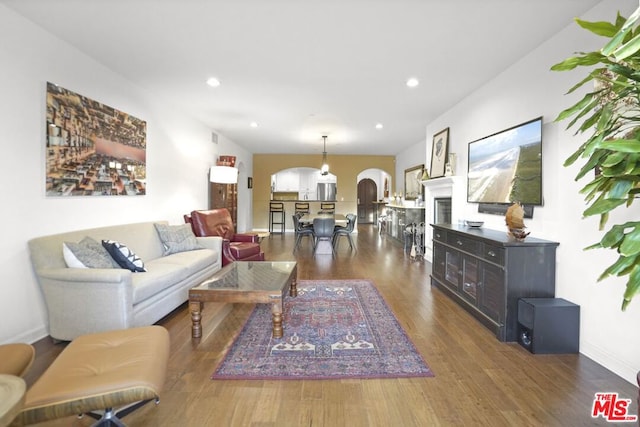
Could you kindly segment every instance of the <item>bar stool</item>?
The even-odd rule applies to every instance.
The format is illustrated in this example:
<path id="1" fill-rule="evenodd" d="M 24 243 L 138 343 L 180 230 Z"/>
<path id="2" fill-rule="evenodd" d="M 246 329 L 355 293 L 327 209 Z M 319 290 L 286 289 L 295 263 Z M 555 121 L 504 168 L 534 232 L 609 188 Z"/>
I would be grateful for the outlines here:
<path id="1" fill-rule="evenodd" d="M 295 205 L 295 214 L 301 213 L 304 214 L 309 214 L 310 212 L 310 206 L 308 202 L 296 202 Z"/>
<path id="2" fill-rule="evenodd" d="M 324 214 L 335 214 L 335 203 L 322 202 L 321 205 L 319 213 Z"/>
<path id="3" fill-rule="evenodd" d="M 283 234 L 285 230 L 285 217 L 284 202 L 270 202 L 269 221 L 269 232 L 272 234 L 278 233 Z M 281 231 L 277 232 L 274 229 L 276 225 L 280 225 Z"/>

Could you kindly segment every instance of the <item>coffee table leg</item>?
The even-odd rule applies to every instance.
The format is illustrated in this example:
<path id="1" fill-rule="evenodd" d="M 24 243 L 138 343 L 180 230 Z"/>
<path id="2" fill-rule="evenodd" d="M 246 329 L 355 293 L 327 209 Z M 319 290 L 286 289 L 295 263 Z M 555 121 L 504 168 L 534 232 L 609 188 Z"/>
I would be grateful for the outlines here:
<path id="1" fill-rule="evenodd" d="M 273 338 L 280 338 L 283 336 L 282 315 L 282 300 L 272 303 L 272 311 L 273 333 Z"/>
<path id="2" fill-rule="evenodd" d="M 190 301 L 189 304 L 191 314 L 192 326 L 192 338 L 200 338 L 202 333 L 201 320 L 201 315 L 202 303 L 199 301 Z"/>
<path id="3" fill-rule="evenodd" d="M 296 297 L 298 293 L 297 292 L 297 282 L 295 277 L 294 277 L 291 282 L 290 287 L 289 295 L 293 297 Z"/>

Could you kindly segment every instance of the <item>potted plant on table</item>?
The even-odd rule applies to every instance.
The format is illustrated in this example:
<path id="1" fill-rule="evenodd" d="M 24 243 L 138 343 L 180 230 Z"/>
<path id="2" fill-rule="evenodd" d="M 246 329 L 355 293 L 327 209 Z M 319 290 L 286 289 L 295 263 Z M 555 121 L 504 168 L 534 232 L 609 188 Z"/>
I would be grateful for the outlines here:
<path id="1" fill-rule="evenodd" d="M 589 22 L 577 19 L 578 26 L 608 39 L 603 48 L 598 51 L 577 54 L 553 66 L 551 70 L 560 71 L 572 70 L 578 67 L 593 67 L 583 79 L 570 89 L 569 94 L 589 83 L 593 83 L 593 89 L 574 105 L 560 113 L 556 121 L 571 119 L 567 128 L 575 128 L 577 133 L 588 135 L 587 139 L 565 162 L 566 167 L 581 159 L 584 163 L 576 177 L 576 181 L 588 175 L 594 177 L 580 190 L 588 204 L 583 216 L 600 215 L 600 228 L 604 233 L 601 240 L 586 249 L 607 248 L 618 251 L 619 259 L 602 273 L 598 280 L 611 276 L 628 276 L 622 303 L 622 311 L 626 308 L 633 298 L 640 290 L 640 221 L 631 221 L 611 226 L 604 232 L 611 211 L 630 207 L 640 190 L 640 7 L 627 19 L 617 14 L 615 22 Z"/>

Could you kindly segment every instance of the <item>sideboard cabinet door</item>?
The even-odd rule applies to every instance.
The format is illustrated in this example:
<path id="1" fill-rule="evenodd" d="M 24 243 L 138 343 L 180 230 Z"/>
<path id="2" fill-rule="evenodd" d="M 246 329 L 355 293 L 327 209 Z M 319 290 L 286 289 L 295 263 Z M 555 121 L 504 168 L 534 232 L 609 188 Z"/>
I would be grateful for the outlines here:
<path id="1" fill-rule="evenodd" d="M 485 314 L 497 323 L 503 324 L 505 320 L 506 308 L 503 270 L 497 266 L 486 263 L 483 263 L 483 274 L 482 289 L 478 303 L 479 309 Z"/>

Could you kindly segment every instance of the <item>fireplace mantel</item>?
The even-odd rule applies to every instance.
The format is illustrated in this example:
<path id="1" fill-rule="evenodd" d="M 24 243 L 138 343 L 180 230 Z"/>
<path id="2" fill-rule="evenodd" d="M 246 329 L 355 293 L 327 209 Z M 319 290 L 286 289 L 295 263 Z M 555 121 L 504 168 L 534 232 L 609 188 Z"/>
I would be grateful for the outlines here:
<path id="1" fill-rule="evenodd" d="M 435 178 L 421 181 L 422 185 L 424 186 L 426 190 L 431 191 L 436 190 L 442 188 L 451 188 L 458 184 L 463 177 L 457 176 L 447 176 L 445 177 Z"/>

